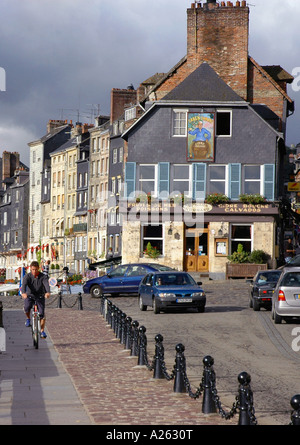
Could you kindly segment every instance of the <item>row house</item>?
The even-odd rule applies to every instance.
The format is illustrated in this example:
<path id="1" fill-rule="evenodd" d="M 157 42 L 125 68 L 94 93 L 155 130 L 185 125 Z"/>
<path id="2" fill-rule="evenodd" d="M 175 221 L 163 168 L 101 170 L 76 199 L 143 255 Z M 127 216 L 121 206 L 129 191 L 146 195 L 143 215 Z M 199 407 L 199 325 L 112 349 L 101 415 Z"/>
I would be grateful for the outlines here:
<path id="1" fill-rule="evenodd" d="M 22 267 L 26 253 L 28 233 L 28 215 L 29 193 L 29 172 L 27 167 L 19 160 L 19 153 L 12 153 L 5 151 L 0 159 L 0 170 L 1 174 L 0 191 L 0 269 L 6 269 L 6 279 L 13 279 L 21 266 Z"/>
<path id="2" fill-rule="evenodd" d="M 36 259 L 35 253 L 37 248 L 41 245 L 42 232 L 44 223 L 43 207 L 42 203 L 46 196 L 52 188 L 42 189 L 42 182 L 50 180 L 50 184 L 52 179 L 45 177 L 45 172 L 50 174 L 51 165 L 49 162 L 51 153 L 70 139 L 70 134 L 72 126 L 65 121 L 57 120 L 49 120 L 47 127 L 47 134 L 35 141 L 28 143 L 30 151 L 30 187 L 29 210 L 29 240 L 28 240 L 30 251 L 32 250 L 33 254 L 28 260 Z M 51 228 L 48 226 L 47 231 Z"/>
<path id="3" fill-rule="evenodd" d="M 146 112 L 121 134 L 126 143 L 125 190 L 122 206 L 122 262 L 141 262 L 148 258 L 147 245 L 155 247 L 159 254 L 159 261 L 176 268 L 207 275 L 214 279 L 225 277 L 227 259 L 241 243 L 245 251 L 263 250 L 269 255 L 271 267 L 282 258 L 282 217 L 279 206 L 284 194 L 283 168 L 285 151 L 285 137 L 287 117 L 294 112 L 294 103 L 285 90 L 294 79 L 281 66 L 261 66 L 248 54 L 249 8 L 245 2 L 230 3 L 210 1 L 206 3 L 193 3 L 187 11 L 187 54 L 167 74 L 156 74 L 156 83 L 146 82 L 138 89 L 137 100 Z M 248 202 L 249 196 L 263 196 L 263 203 L 255 205 Z M 223 202 L 219 205 L 212 199 L 223 196 Z"/>
<path id="4" fill-rule="evenodd" d="M 96 118 L 96 123 L 95 127 L 90 129 L 90 145 L 89 162 L 90 166 L 89 173 L 89 186 L 88 195 L 89 199 L 88 212 L 88 231 L 87 250 L 88 248 L 87 258 L 92 262 L 105 258 L 107 245 L 107 208 L 108 186 L 109 158 L 110 136 L 110 124 L 108 116 L 100 116 Z"/>

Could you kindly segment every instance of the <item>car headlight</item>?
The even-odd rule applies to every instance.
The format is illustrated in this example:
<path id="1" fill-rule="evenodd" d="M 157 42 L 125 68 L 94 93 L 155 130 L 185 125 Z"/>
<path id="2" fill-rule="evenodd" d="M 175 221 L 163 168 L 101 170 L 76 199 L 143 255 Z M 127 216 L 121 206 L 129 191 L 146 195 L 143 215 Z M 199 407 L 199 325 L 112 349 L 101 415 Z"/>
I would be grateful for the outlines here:
<path id="1" fill-rule="evenodd" d="M 205 296 L 205 293 L 203 292 L 196 292 L 198 293 L 194 293 L 193 292 L 192 297 L 200 297 Z"/>
<path id="2" fill-rule="evenodd" d="M 175 294 L 173 293 L 160 293 L 157 295 L 161 298 L 174 297 L 175 297 Z"/>

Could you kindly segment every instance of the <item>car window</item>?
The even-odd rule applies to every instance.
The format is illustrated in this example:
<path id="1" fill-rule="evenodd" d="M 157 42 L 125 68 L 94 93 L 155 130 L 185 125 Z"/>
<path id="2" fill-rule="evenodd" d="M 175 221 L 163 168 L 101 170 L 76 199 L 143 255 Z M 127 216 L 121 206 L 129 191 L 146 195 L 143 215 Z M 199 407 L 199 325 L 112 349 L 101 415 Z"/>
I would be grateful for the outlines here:
<path id="1" fill-rule="evenodd" d="M 111 277 L 119 277 L 124 275 L 128 267 L 129 266 L 120 266 L 110 272 L 109 275 Z"/>
<path id="2" fill-rule="evenodd" d="M 151 264 L 151 266 L 152 268 L 157 270 L 160 271 L 169 271 L 174 270 L 171 267 L 157 264 Z"/>
<path id="3" fill-rule="evenodd" d="M 139 265 L 135 266 L 130 266 L 127 273 L 127 276 L 132 276 L 130 277 L 137 276 L 144 276 L 147 272 L 146 268 L 142 266 L 138 266 Z"/>
<path id="4" fill-rule="evenodd" d="M 195 285 L 195 282 L 191 276 L 187 274 L 163 274 L 161 275 L 157 274 L 156 277 L 156 285 L 169 286 L 176 286 L 191 285 Z"/>
<path id="5" fill-rule="evenodd" d="M 280 272 L 264 273 L 260 273 L 257 278 L 257 283 L 260 284 L 264 284 L 272 282 L 277 282 L 281 274 L 281 270 Z"/>
<path id="6" fill-rule="evenodd" d="M 294 272 L 289 272 L 291 273 L 287 273 L 283 278 L 281 284 L 281 286 L 288 287 L 300 287 L 300 273 Z"/>
<path id="7" fill-rule="evenodd" d="M 153 274 L 149 274 L 147 277 L 146 284 L 147 284 L 152 286 L 153 284 Z"/>

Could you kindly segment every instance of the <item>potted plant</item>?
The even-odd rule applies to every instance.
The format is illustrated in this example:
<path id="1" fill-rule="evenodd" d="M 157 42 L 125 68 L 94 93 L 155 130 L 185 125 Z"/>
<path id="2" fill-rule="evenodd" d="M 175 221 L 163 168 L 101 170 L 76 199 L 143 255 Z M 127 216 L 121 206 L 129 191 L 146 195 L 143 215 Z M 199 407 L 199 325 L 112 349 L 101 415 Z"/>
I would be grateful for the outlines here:
<path id="1" fill-rule="evenodd" d="M 150 242 L 149 241 L 146 247 L 146 250 L 144 251 L 144 255 L 149 257 L 150 258 L 155 259 L 159 257 L 160 256 L 160 252 L 157 248 L 152 246 Z"/>
<path id="2" fill-rule="evenodd" d="M 255 205 L 258 204 L 262 204 L 266 202 L 266 198 L 259 194 L 242 194 L 239 196 L 239 200 L 243 203 Z"/>
<path id="3" fill-rule="evenodd" d="M 215 205 L 229 202 L 230 200 L 226 195 L 219 193 L 214 193 L 206 196 L 205 202 L 212 205 Z"/>
<path id="4" fill-rule="evenodd" d="M 265 270 L 268 268 L 267 259 L 268 261 L 268 256 L 264 251 L 260 250 L 255 250 L 250 253 L 245 251 L 242 244 L 238 244 L 237 251 L 228 257 L 229 261 L 226 265 L 226 278 L 253 278 L 257 271 L 261 270 Z"/>

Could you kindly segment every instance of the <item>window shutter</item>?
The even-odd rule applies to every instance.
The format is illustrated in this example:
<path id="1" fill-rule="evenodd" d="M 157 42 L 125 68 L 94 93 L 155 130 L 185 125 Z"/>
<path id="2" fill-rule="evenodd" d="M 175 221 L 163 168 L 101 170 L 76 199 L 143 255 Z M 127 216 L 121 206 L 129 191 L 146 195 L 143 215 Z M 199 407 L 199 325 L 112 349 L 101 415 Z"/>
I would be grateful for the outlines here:
<path id="1" fill-rule="evenodd" d="M 241 164 L 229 164 L 229 198 L 233 200 L 238 200 L 241 193 Z"/>
<path id="2" fill-rule="evenodd" d="M 206 192 L 206 164 L 202 163 L 194 163 L 193 166 L 193 199 L 199 199 L 204 201 Z"/>
<path id="3" fill-rule="evenodd" d="M 133 197 L 136 187 L 136 163 L 134 162 L 127 162 L 125 165 L 125 185 L 124 196 L 128 198 L 129 197 Z"/>
<path id="4" fill-rule="evenodd" d="M 165 197 L 164 195 L 169 195 L 169 180 L 170 164 L 167 162 L 162 162 L 158 164 L 158 195 L 160 195 L 163 193 L 163 197 Z"/>
<path id="5" fill-rule="evenodd" d="M 273 164 L 267 164 L 265 165 L 264 166 L 264 196 L 267 200 L 272 201 L 274 201 L 275 175 L 275 165 Z"/>

